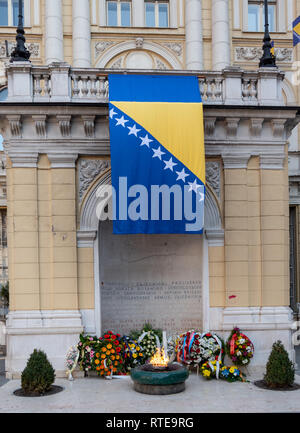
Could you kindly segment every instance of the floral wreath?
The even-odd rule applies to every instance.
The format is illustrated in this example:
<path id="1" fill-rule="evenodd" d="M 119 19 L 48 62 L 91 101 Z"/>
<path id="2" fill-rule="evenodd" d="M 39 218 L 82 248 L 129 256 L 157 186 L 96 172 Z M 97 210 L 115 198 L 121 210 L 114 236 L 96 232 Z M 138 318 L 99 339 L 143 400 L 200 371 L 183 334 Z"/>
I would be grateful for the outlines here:
<path id="1" fill-rule="evenodd" d="M 178 344 L 176 348 L 177 354 L 177 361 L 189 365 L 189 364 L 196 365 L 206 361 L 211 361 L 218 360 L 219 354 L 223 357 L 224 351 L 221 339 L 216 335 L 209 333 L 201 333 L 197 331 L 191 330 L 186 333 L 180 335 L 180 339 Z"/>
<path id="2" fill-rule="evenodd" d="M 240 332 L 240 329 L 236 327 L 232 331 L 227 341 L 226 346 L 227 353 L 230 358 L 235 365 L 245 366 L 249 364 L 251 359 L 254 354 L 254 346 L 250 339 L 244 334 Z"/>
<path id="3" fill-rule="evenodd" d="M 77 347 L 73 346 L 71 346 L 68 351 L 66 357 L 66 373 L 69 377 L 70 381 L 72 377 L 72 373 L 75 369 L 76 368 L 80 353 Z"/>
<path id="4" fill-rule="evenodd" d="M 137 342 L 141 347 L 143 351 L 145 358 L 146 359 L 147 359 L 153 356 L 156 351 L 157 348 L 160 348 L 160 342 L 159 338 L 155 333 L 154 331 L 144 331 L 139 337 L 137 341 Z"/>
<path id="5" fill-rule="evenodd" d="M 133 368 L 144 363 L 145 361 L 145 357 L 143 352 L 143 348 L 141 346 L 137 341 L 138 340 L 134 340 L 127 336 L 123 336 L 121 340 L 123 344 L 123 355 L 125 367 L 126 371 L 130 371 Z"/>

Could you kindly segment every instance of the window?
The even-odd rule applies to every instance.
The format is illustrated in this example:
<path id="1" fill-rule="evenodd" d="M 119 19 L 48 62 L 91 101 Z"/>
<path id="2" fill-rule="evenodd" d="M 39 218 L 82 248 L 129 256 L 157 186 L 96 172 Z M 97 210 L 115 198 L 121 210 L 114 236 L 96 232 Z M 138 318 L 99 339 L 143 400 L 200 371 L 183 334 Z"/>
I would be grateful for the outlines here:
<path id="1" fill-rule="evenodd" d="M 248 0 L 248 31 L 259 32 L 263 32 L 265 28 L 265 17 L 264 0 Z M 277 26 L 276 22 L 277 20 L 277 7 L 275 0 L 268 0 L 268 10 L 269 32 L 276 32 Z"/>
<path id="2" fill-rule="evenodd" d="M 145 22 L 147 27 L 169 27 L 169 4 L 167 1 L 147 0 L 145 2 Z"/>
<path id="3" fill-rule="evenodd" d="M 19 7 L 18 9 L 19 4 L 18 0 L 0 0 L 0 26 L 18 26 L 18 17 Z M 24 0 L 23 2 L 23 17 L 24 15 Z"/>
<path id="4" fill-rule="evenodd" d="M 107 1 L 107 26 L 118 26 L 127 27 L 131 26 L 131 2 L 127 1 L 119 0 L 113 1 Z"/>

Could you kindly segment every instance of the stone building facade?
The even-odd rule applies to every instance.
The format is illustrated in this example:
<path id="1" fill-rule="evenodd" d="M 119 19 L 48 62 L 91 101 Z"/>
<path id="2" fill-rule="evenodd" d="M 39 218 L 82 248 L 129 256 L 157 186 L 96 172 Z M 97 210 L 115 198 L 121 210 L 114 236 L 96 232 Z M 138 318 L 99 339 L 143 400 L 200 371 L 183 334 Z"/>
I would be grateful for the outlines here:
<path id="1" fill-rule="evenodd" d="M 96 219 L 97 190 L 110 180 L 110 162 L 107 101 L 107 74 L 114 71 L 143 70 L 162 73 L 197 75 L 204 104 L 204 117 L 208 192 L 205 207 L 205 234 L 200 242 L 199 265 L 201 272 L 201 308 L 199 312 L 200 327 L 226 336 L 233 326 L 240 326 L 253 340 L 257 349 L 254 365 L 263 366 L 274 339 L 281 339 L 294 357 L 292 340 L 293 310 L 297 311 L 300 278 L 298 262 L 300 215 L 298 109 L 297 63 L 300 48 L 293 49 L 291 22 L 300 12 L 298 0 L 272 1 L 271 19 L 278 69 L 258 69 L 263 35 L 261 1 L 233 0 L 106 1 L 102 0 L 24 0 L 27 45 L 32 54 L 30 63 L 9 64 L 1 77 L 3 89 L 8 87 L 8 97 L 0 106 L 0 125 L 6 154 L 8 217 L 9 274 L 11 301 L 7 324 L 8 348 L 7 367 L 9 376 L 18 375 L 32 349 L 38 345 L 47 351 L 58 372 L 62 372 L 65 352 L 76 341 L 81 331 L 98 334 L 106 327 L 103 321 L 105 305 L 104 291 L 101 287 L 104 263 L 116 260 L 117 265 L 110 272 L 117 272 L 118 261 L 113 252 L 119 249 L 138 262 L 145 252 L 160 250 L 167 255 L 174 255 L 182 265 L 192 252 L 185 246 L 182 253 L 183 261 L 174 254 L 171 237 L 156 246 L 154 238 L 144 238 L 145 250 L 140 249 L 135 256 L 132 252 L 137 246 L 132 239 L 118 246 Z M 5 42 L 11 47 L 14 42 L 15 28 L 9 25 L 0 27 L 0 60 L 4 65 L 7 58 Z M 185 266 L 185 273 L 180 284 L 194 279 L 193 269 Z M 150 284 L 153 289 L 157 281 L 146 280 L 143 289 Z M 158 325 L 168 327 L 165 323 L 154 315 Z M 165 284 L 174 289 L 170 279 Z"/>

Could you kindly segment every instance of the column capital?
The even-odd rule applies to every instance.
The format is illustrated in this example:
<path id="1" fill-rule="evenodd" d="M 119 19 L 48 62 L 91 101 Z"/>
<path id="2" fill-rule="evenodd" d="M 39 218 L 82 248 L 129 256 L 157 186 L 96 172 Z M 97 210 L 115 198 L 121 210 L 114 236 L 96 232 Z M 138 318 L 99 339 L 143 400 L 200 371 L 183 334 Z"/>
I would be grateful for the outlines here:
<path id="1" fill-rule="evenodd" d="M 8 152 L 8 156 L 10 159 L 12 163 L 12 167 L 15 168 L 37 168 L 38 158 L 38 153 L 36 152 Z"/>
<path id="2" fill-rule="evenodd" d="M 78 158 L 78 154 L 55 153 L 54 153 L 48 153 L 48 158 L 51 164 L 51 168 L 75 168 L 75 165 Z"/>

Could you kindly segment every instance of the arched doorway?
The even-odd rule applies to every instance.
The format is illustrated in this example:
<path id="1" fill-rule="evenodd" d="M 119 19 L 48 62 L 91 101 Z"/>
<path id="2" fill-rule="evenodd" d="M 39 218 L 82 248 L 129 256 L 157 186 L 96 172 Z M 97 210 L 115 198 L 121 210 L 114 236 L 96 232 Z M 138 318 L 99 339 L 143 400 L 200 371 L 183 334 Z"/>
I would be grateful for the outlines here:
<path id="1" fill-rule="evenodd" d="M 78 235 L 83 247 L 94 247 L 94 273 L 95 293 L 94 326 L 90 323 L 98 336 L 110 327 L 125 333 L 147 321 L 164 328 L 170 332 L 195 327 L 205 330 L 209 330 L 209 281 L 208 244 L 216 245 L 222 243 L 224 235 L 218 202 L 210 187 L 208 185 L 205 203 L 205 233 L 201 235 L 112 235 L 112 222 L 99 222 L 97 211 L 101 195 L 100 190 L 110 184 L 110 169 L 106 169 L 93 183 L 88 190 L 81 206 L 80 228 Z"/>

